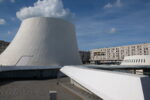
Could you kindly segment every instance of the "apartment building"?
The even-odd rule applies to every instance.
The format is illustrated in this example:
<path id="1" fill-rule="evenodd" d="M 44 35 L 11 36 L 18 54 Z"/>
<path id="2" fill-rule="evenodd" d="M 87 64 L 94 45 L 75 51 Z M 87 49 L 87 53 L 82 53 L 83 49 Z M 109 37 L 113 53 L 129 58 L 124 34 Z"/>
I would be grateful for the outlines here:
<path id="1" fill-rule="evenodd" d="M 119 63 L 123 60 L 125 56 L 140 55 L 150 55 L 150 43 L 146 43 L 142 44 L 138 44 L 132 45 L 122 46 L 114 47 L 106 48 L 92 49 L 90 52 L 90 59 L 91 63 L 101 64 L 102 63 Z"/>
<path id="2" fill-rule="evenodd" d="M 90 52 L 88 51 L 79 51 L 80 57 L 83 64 L 89 64 L 90 62 Z"/>
<path id="3" fill-rule="evenodd" d="M 6 49 L 9 44 L 9 42 L 7 42 L 0 40 L 0 54 Z"/>

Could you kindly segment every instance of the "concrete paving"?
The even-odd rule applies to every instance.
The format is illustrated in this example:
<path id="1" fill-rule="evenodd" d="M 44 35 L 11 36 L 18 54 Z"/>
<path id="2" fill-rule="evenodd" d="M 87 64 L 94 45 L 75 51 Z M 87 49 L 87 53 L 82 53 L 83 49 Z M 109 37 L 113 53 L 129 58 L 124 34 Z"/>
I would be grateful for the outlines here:
<path id="1" fill-rule="evenodd" d="M 103 100 L 99 98 L 92 94 L 90 94 L 70 84 L 70 82 L 69 78 L 65 77 L 67 78 L 54 79 L 40 80 L 4 80 L 0 80 L 0 100 L 50 100 L 49 91 L 57 91 L 57 100 Z"/>
<path id="2" fill-rule="evenodd" d="M 49 79 L 47 80 L 14 80 L 10 81 L 10 80 L 8 81 L 4 80 L 6 81 L 1 81 L 0 84 L 0 100 L 50 100 L 49 93 L 49 91 L 57 91 L 57 100 L 83 100 L 83 99 L 79 97 L 75 94 L 62 87 L 61 85 L 58 85 L 58 79 Z"/>
<path id="3" fill-rule="evenodd" d="M 75 86 L 69 83 L 71 82 L 68 82 L 71 81 L 67 78 L 66 78 L 62 80 L 63 82 L 60 82 L 60 85 L 69 91 L 73 93 L 84 100 L 102 100 L 102 99 L 90 92 L 86 92 L 83 90 L 79 88 L 78 88 Z M 65 80 L 66 81 L 64 81 L 64 80 Z M 68 80 L 68 81 L 67 81 L 67 80 Z"/>

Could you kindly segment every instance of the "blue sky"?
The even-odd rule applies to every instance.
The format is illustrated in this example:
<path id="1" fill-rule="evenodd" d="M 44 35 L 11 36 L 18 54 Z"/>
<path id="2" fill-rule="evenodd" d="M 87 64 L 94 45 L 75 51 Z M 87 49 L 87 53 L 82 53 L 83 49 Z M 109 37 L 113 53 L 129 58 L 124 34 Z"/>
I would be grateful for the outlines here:
<path id="1" fill-rule="evenodd" d="M 47 13 L 55 12 L 58 14 L 64 18 L 64 17 L 69 18 L 71 15 L 71 22 L 75 24 L 79 49 L 84 50 L 88 50 L 96 48 L 110 47 L 115 46 L 119 46 L 133 44 L 142 43 L 146 43 L 150 42 L 150 0 L 56 0 L 63 4 L 55 4 L 53 1 L 52 4 L 45 6 L 51 6 L 56 5 L 56 7 L 48 12 Z M 37 2 L 37 0 L 0 0 L 0 40 L 11 41 L 14 37 L 15 36 L 20 25 L 21 21 L 25 17 L 29 17 L 34 16 L 33 14 L 29 16 L 28 11 L 26 15 L 21 10 L 26 7 L 33 7 L 35 2 Z M 67 13 L 64 15 L 59 14 L 62 11 L 59 9 L 64 9 Z M 46 0 L 50 2 L 54 0 Z M 17 15 L 16 14 L 17 12 L 21 12 Z M 36 16 L 38 14 L 40 13 L 36 12 Z M 50 13 L 49 16 L 51 16 L 52 15 Z M 58 6 L 63 6 L 64 7 L 60 7 Z"/>

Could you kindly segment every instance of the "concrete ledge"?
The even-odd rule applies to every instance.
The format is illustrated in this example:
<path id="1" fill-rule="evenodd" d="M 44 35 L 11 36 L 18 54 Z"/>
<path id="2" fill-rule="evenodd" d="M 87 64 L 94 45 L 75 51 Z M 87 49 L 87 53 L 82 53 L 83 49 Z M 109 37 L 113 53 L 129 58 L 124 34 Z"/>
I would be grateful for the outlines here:
<path id="1" fill-rule="evenodd" d="M 0 72 L 0 79 L 30 79 L 28 78 L 33 79 L 37 79 L 52 78 L 57 78 L 59 73 L 59 69 L 42 69 L 34 70 L 36 69 L 32 70 L 20 70 L 6 71 Z"/>
<path id="2" fill-rule="evenodd" d="M 63 66 L 0 66 L 0 72 L 9 71 L 19 71 L 23 70 L 21 71 L 30 70 L 44 70 L 48 69 L 46 70 L 53 69 L 59 69 Z"/>
<path id="3" fill-rule="evenodd" d="M 150 100 L 150 94 L 149 96 L 150 90 L 150 78 L 145 76 L 129 74 L 125 73 L 116 72 L 99 70 L 94 69 L 77 67 L 71 66 L 66 66 L 62 68 L 61 71 L 68 76 L 80 84 L 93 93 L 102 98 L 105 100 Z"/>

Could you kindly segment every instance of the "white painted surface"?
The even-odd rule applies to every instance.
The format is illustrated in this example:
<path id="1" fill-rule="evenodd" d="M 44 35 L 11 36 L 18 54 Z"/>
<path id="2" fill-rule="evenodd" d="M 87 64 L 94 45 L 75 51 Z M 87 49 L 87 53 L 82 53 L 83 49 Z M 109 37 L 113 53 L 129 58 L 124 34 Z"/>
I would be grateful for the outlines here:
<path id="1" fill-rule="evenodd" d="M 13 65 L 22 66 L 48 66 L 75 65 L 81 64 L 81 63 L 78 51 L 76 38 L 74 25 L 61 19 L 53 18 L 39 17 L 35 17 L 37 18 L 30 18 L 23 21 L 20 27 L 18 32 L 15 37 L 11 43 L 7 48 L 0 56 L 0 65 L 13 66 Z"/>
<path id="2" fill-rule="evenodd" d="M 132 56 L 125 56 L 124 60 L 122 61 L 121 65 L 139 65 L 137 66 L 142 65 L 150 65 L 150 55 L 136 55 Z"/>
<path id="3" fill-rule="evenodd" d="M 150 79 L 149 77 L 133 75 L 131 74 L 123 73 L 108 71 L 98 70 L 94 69 L 77 67 L 71 66 L 66 66 L 62 68 L 61 67 L 61 71 L 68 76 L 95 94 L 105 100 L 150 100 L 150 96 L 148 95 L 150 92 Z M 146 84 L 142 85 L 143 82 L 146 82 Z M 148 99 L 144 99 L 144 94 L 145 96 Z M 147 89 L 144 89 L 145 88 Z"/>

